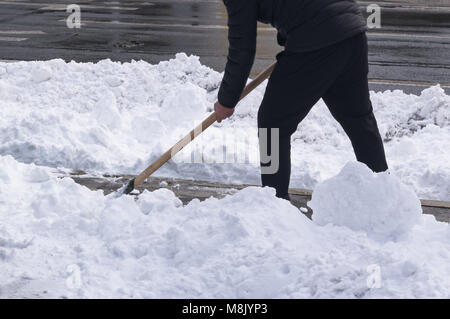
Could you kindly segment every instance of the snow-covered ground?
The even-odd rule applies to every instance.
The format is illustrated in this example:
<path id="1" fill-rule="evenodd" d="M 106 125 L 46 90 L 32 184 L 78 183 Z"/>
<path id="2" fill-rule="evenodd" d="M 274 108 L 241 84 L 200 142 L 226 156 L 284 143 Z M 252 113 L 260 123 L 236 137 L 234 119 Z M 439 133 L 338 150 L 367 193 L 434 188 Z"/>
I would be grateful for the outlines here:
<path id="1" fill-rule="evenodd" d="M 38 62 L 0 63 L 0 155 L 11 155 L 21 162 L 74 169 L 82 169 L 92 173 L 138 173 L 208 115 L 216 98 L 222 75 L 201 64 L 197 57 L 178 54 L 175 59 L 152 65 L 143 61 L 123 64 L 105 61 L 95 64 L 66 63 L 61 60 Z M 383 138 L 391 171 L 404 183 L 411 186 L 421 198 L 450 200 L 450 99 L 439 86 L 424 90 L 420 96 L 404 94 L 400 91 L 371 94 L 375 111 Z M 203 162 L 219 161 L 211 164 L 168 163 L 157 175 L 230 182 L 259 184 L 259 167 L 257 159 L 251 154 L 257 154 L 256 115 L 266 84 L 259 87 L 238 106 L 236 114 L 232 119 L 208 129 L 191 148 L 184 150 L 184 155 L 195 151 L 203 156 Z M 301 124 L 293 137 L 292 157 L 293 165 L 291 186 L 312 189 L 320 182 L 338 173 L 347 162 L 355 159 L 348 138 L 321 101 Z M 242 159 L 233 161 L 220 159 L 215 154 L 225 144 L 229 153 L 238 148 L 238 156 L 245 158 L 245 151 L 252 156 L 247 165 Z M 186 157 L 181 154 L 177 162 Z"/>
<path id="2" fill-rule="evenodd" d="M 340 298 L 409 297 L 450 298 L 450 229 L 448 224 L 436 222 L 433 216 L 422 215 L 418 197 L 450 199 L 450 115 L 450 98 L 438 87 L 427 89 L 419 97 L 397 92 L 372 93 L 372 98 L 386 147 L 391 173 L 372 174 L 363 164 L 354 162 L 350 144 L 322 103 L 318 104 L 295 134 L 293 145 L 293 186 L 315 188 L 310 206 L 314 209 L 313 222 L 287 201 L 275 198 L 273 189 L 248 188 L 223 199 L 194 200 L 186 206 L 168 189 L 142 193 L 136 201 L 132 196 L 113 197 L 82 187 L 69 178 L 58 178 L 54 168 L 83 169 L 93 174 L 109 172 L 136 173 L 207 115 L 216 97 L 220 74 L 200 64 L 197 58 L 178 54 L 176 59 L 156 65 L 140 62 L 122 64 L 105 61 L 95 64 L 66 63 L 62 61 L 0 63 L 0 262 L 0 297 L 171 297 L 287 297 Z M 233 119 L 209 129 L 192 148 L 164 167 L 159 175 L 241 182 L 259 182 L 257 161 L 201 164 L 179 163 L 191 151 L 200 151 L 204 161 L 210 162 L 220 154 L 217 147 L 225 143 L 228 148 L 247 149 L 251 158 L 256 151 L 256 110 L 264 92 L 261 86 L 239 106 Z"/>
<path id="3" fill-rule="evenodd" d="M 136 202 L 132 196 L 114 197 L 91 191 L 68 178 L 60 179 L 52 175 L 49 169 L 20 163 L 11 157 L 0 157 L 0 297 L 120 297 L 169 297 L 208 298 L 212 297 L 245 298 L 266 297 L 313 298 L 434 297 L 450 298 L 450 229 L 448 224 L 436 222 L 432 216 L 421 214 L 420 203 L 413 191 L 399 182 L 393 175 L 372 173 L 362 163 L 348 163 L 339 175 L 318 186 L 311 202 L 315 212 L 312 222 L 287 201 L 275 198 L 273 189 L 248 188 L 224 199 L 194 200 L 185 206 L 167 189 L 142 193 Z"/>

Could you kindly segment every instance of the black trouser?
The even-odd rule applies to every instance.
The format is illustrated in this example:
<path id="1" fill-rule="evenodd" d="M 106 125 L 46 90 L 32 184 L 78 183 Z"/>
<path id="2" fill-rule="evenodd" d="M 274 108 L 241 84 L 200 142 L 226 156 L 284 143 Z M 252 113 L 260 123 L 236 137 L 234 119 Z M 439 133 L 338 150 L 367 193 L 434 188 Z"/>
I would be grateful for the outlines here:
<path id="1" fill-rule="evenodd" d="M 262 185 L 275 188 L 279 197 L 287 198 L 291 170 L 290 155 L 290 137 L 296 130 L 298 125 L 306 116 L 314 104 L 322 97 L 332 115 L 341 125 L 351 141 L 357 160 L 364 163 L 375 172 L 385 171 L 388 167 L 386 162 L 384 148 L 373 112 L 368 89 L 368 55 L 367 40 L 365 32 L 331 46 L 310 52 L 291 52 L 283 51 L 277 55 L 277 64 L 269 80 L 263 100 L 258 113 L 258 128 L 268 128 L 269 137 L 266 141 L 270 141 L 270 128 L 279 128 L 279 170 L 273 174 L 262 174 Z M 267 149 L 271 154 L 270 142 Z M 267 165 L 261 162 L 262 167 Z"/>

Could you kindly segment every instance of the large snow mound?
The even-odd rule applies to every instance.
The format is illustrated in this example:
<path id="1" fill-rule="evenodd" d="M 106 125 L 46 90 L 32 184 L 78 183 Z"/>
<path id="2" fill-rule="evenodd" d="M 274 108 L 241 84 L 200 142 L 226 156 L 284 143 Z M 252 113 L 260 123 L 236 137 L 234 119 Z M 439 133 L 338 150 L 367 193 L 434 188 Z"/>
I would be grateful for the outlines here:
<path id="1" fill-rule="evenodd" d="M 386 237 L 381 240 L 370 236 L 374 229 L 371 222 L 364 222 L 368 215 L 384 214 L 383 205 L 375 205 L 370 213 L 367 208 L 374 203 L 369 195 L 359 199 L 363 204 L 348 205 L 348 209 L 361 209 L 359 216 L 364 220 L 357 225 L 357 232 L 349 223 L 331 224 L 338 218 L 332 217 L 325 226 L 312 222 L 286 201 L 276 198 L 272 189 L 248 188 L 221 200 L 209 199 L 203 202 L 195 200 L 185 206 L 167 189 L 142 193 L 136 201 L 132 196 L 104 196 L 101 191 L 91 191 L 68 178 L 56 178 L 48 168 L 18 162 L 10 156 L 0 156 L 0 297 L 40 297 L 73 298 L 80 297 L 211 298 L 273 298 L 277 297 L 298 298 L 367 298 L 386 297 L 427 298 L 450 298 L 450 232 L 448 224 L 436 222 L 432 216 L 416 216 L 415 206 L 411 205 L 410 215 L 417 221 L 403 230 L 401 238 Z M 404 190 L 393 187 L 397 182 L 387 175 L 372 177 L 358 165 L 351 164 L 339 176 L 319 186 L 315 196 L 327 199 L 320 191 L 326 188 L 333 194 L 338 194 L 337 188 L 345 188 L 349 199 L 358 197 L 362 192 L 341 179 L 343 175 L 352 176 L 356 182 L 369 177 L 367 184 L 388 188 L 387 201 L 393 205 L 391 212 L 410 208 L 396 198 L 406 196 L 413 201 L 418 200 Z M 397 229 L 398 221 L 394 218 L 387 218 L 385 229 Z M 345 217 L 354 213 L 345 211 L 338 200 L 336 206 Z M 328 216 L 319 210 L 319 215 Z"/>
<path id="2" fill-rule="evenodd" d="M 61 60 L 34 62 L 0 63 L 0 154 L 12 156 L 22 162 L 57 167 L 86 170 L 92 173 L 137 173 L 205 118 L 216 100 L 221 74 L 201 64 L 198 57 L 178 53 L 174 59 L 154 65 L 144 62 L 118 63 L 107 60 L 96 63 L 66 63 Z M 385 144 L 390 169 L 404 183 L 412 187 L 421 197 L 450 200 L 450 98 L 438 85 L 423 91 L 420 96 L 406 94 L 401 91 L 371 93 L 374 108 Z M 223 164 L 214 156 L 226 141 L 226 148 L 257 155 L 256 113 L 264 93 L 264 83 L 245 99 L 238 107 L 232 119 L 213 126 L 181 154 L 199 153 L 202 164 L 183 163 L 172 161 L 157 173 L 161 175 L 232 182 L 259 183 L 258 161 L 236 161 Z M 324 104 L 321 100 L 294 134 L 292 144 L 292 187 L 314 188 L 317 183 L 337 174 L 346 162 L 355 160 L 351 146 L 341 127 L 330 115 Z"/>
<path id="3" fill-rule="evenodd" d="M 313 220 L 322 226 L 328 223 L 346 226 L 354 230 L 363 230 L 369 235 L 382 240 L 398 238 L 409 231 L 419 221 L 422 211 L 420 201 L 412 190 L 404 185 L 395 177 L 386 172 L 377 174 L 372 172 L 366 165 L 358 162 L 353 162 L 347 164 L 338 175 L 323 182 L 316 187 L 309 205 L 314 210 Z"/>

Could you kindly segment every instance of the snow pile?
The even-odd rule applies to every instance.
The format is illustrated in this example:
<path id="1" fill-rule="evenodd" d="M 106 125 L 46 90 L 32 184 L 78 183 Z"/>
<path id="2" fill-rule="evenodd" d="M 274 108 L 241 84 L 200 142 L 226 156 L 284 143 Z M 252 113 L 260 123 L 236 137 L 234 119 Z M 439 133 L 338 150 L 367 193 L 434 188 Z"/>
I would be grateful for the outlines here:
<path id="1" fill-rule="evenodd" d="M 313 220 L 321 225 L 331 224 L 346 226 L 357 231 L 365 231 L 369 235 L 382 240 L 399 238 L 410 230 L 413 226 L 417 224 L 422 213 L 421 204 L 414 192 L 404 185 L 395 177 L 386 172 L 377 174 L 372 172 L 365 164 L 354 162 L 346 165 L 338 175 L 318 185 L 315 189 L 309 205 L 314 210 Z"/>
<path id="2" fill-rule="evenodd" d="M 348 210 L 361 209 L 358 230 L 331 224 L 319 225 L 309 220 L 287 201 L 275 198 L 273 189 L 248 188 L 221 200 L 209 199 L 203 202 L 195 200 L 185 206 L 167 189 L 142 193 L 136 201 L 132 196 L 113 197 L 82 187 L 69 178 L 56 178 L 48 168 L 18 162 L 10 156 L 0 156 L 0 297 L 96 297 L 197 298 L 224 297 L 258 298 L 262 297 L 313 298 L 334 297 L 353 298 L 400 297 L 450 297 L 450 230 L 447 224 L 436 222 L 432 216 L 416 216 L 415 205 L 409 215 L 416 219 L 415 225 L 403 230 L 402 237 L 379 240 L 370 235 L 381 227 L 376 218 L 371 219 L 368 215 L 383 214 L 383 205 L 376 205 L 371 212 L 366 208 L 375 202 L 369 197 L 360 199 L 361 204 L 348 204 Z M 336 195 L 339 188 L 347 188 L 347 198 L 355 198 L 362 192 L 342 181 L 342 176 L 352 176 L 355 183 L 368 175 L 359 165 L 353 164 L 346 167 L 339 176 L 319 187 L 314 196 L 328 200 L 320 191 L 326 188 Z M 396 206 L 391 211 L 403 211 L 406 205 L 395 198 L 405 196 L 416 202 L 404 189 L 392 188 L 398 182 L 388 174 L 371 177 L 371 184 L 390 188 L 389 203 Z M 394 217 L 385 220 L 384 229 L 396 229 L 399 223 Z M 336 201 L 337 210 L 343 204 Z"/>
<path id="3" fill-rule="evenodd" d="M 404 95 L 399 90 L 391 93 L 392 97 L 398 97 L 398 99 L 393 99 L 386 103 L 383 98 L 385 94 L 375 94 L 372 99 L 380 106 L 380 112 L 383 116 L 390 117 L 391 121 L 387 122 L 389 126 L 383 124 L 384 132 L 384 136 L 387 141 L 397 137 L 412 136 L 424 128 L 433 126 L 441 128 L 450 127 L 450 110 L 449 97 L 443 93 L 443 91 L 438 85 L 424 91 L 419 97 L 411 95 L 405 99 Z M 407 108 L 402 104 L 409 103 L 413 105 L 408 112 L 401 111 Z M 402 105 L 401 107 L 392 107 L 392 104 Z"/>
<path id="4" fill-rule="evenodd" d="M 98 63 L 66 63 L 62 61 L 0 63 L 0 155 L 10 155 L 21 162 L 73 169 L 82 169 L 94 173 L 137 173 L 189 131 L 209 114 L 216 99 L 222 75 L 200 64 L 198 57 L 178 53 L 174 59 L 151 65 L 143 61 L 122 64 L 105 60 Z M 450 124 L 450 97 L 438 86 L 424 90 L 419 97 L 396 91 L 370 94 L 385 143 L 389 166 L 402 182 L 413 188 L 421 197 L 450 200 Z M 200 164 L 172 161 L 157 173 L 163 176 L 216 180 L 227 182 L 259 183 L 259 161 L 216 161 L 214 154 L 223 146 L 252 154 L 257 153 L 256 113 L 264 93 L 265 83 L 259 87 L 240 104 L 233 118 L 220 124 L 216 124 L 198 138 L 193 146 L 184 150 L 180 156 L 189 156 L 191 151 L 199 153 Z M 294 135 L 292 143 L 292 187 L 313 188 L 320 182 L 338 173 L 345 163 L 354 160 L 352 148 L 343 130 L 331 116 L 323 101 L 319 101 Z"/>
<path id="5" fill-rule="evenodd" d="M 114 63 L 108 60 L 93 64 L 66 63 L 60 59 L 46 62 L 21 62 L 1 65 L 7 71 L 0 75 L 0 97 L 2 104 L 0 111 L 0 154 L 10 154 L 20 161 L 44 165 L 102 171 L 115 170 L 122 173 L 127 170 L 138 171 L 134 166 L 142 167 L 141 160 L 148 164 L 148 157 L 154 150 L 153 156 L 160 155 L 162 148 L 176 141 L 180 134 L 186 134 L 186 128 L 192 126 L 193 121 L 200 119 L 206 112 L 207 105 L 206 92 L 211 82 L 220 83 L 219 74 L 206 67 L 201 67 L 198 58 L 190 58 L 180 54 L 172 63 L 163 63 L 153 66 L 143 61 L 123 64 Z"/>

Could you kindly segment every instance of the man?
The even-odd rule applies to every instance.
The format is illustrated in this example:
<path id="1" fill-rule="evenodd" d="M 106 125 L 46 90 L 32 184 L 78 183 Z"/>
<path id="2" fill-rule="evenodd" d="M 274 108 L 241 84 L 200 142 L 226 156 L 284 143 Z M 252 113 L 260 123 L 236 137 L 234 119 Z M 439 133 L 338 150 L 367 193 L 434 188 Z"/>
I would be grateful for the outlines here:
<path id="1" fill-rule="evenodd" d="M 352 0 L 224 0 L 228 12 L 229 40 L 228 60 L 215 107 L 218 122 L 232 115 L 250 72 L 254 60 L 256 48 L 257 22 L 269 23 L 278 30 L 277 41 L 286 49 L 277 55 L 277 64 L 269 80 L 263 100 L 258 112 L 258 127 L 267 129 L 268 142 L 273 128 L 279 128 L 279 170 L 272 174 L 262 174 L 262 185 L 276 188 L 277 197 L 289 199 L 288 191 L 290 176 L 290 138 L 315 103 L 322 97 L 333 116 L 340 124 L 350 138 L 357 160 L 366 164 L 375 172 L 388 170 L 382 141 L 372 109 L 368 88 L 368 54 L 366 34 L 366 23 L 356 3 Z M 268 148 L 270 153 L 270 142 Z"/>

